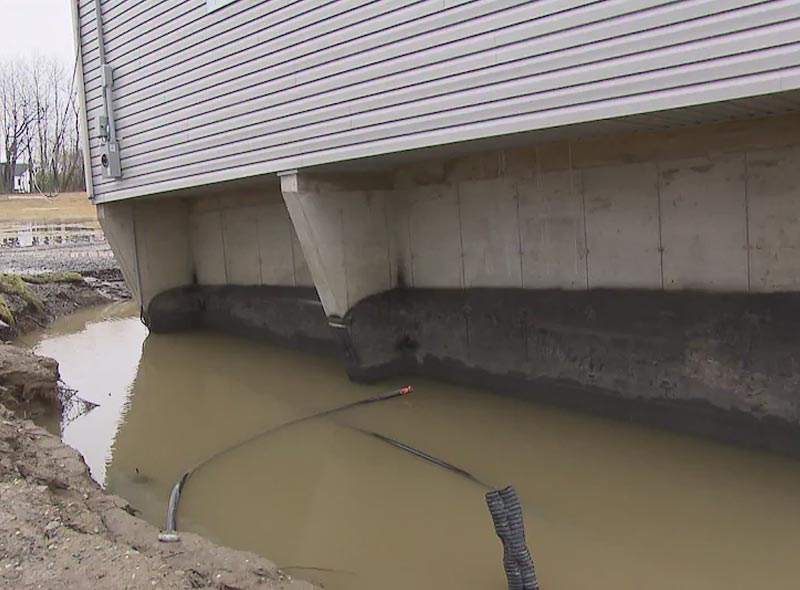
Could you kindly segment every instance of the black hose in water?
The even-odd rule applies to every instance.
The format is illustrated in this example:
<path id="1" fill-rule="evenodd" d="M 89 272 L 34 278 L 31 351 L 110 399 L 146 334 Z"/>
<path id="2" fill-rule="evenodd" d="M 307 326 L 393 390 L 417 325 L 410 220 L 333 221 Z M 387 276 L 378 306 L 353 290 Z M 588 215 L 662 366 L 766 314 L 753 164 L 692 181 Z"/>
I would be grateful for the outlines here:
<path id="1" fill-rule="evenodd" d="M 354 429 L 369 435 L 409 453 L 464 477 L 481 486 L 488 489 L 492 487 L 478 479 L 470 473 L 460 468 L 401 442 L 384 435 L 371 431 L 364 430 L 350 426 Z"/>
<path id="2" fill-rule="evenodd" d="M 188 472 L 183 474 L 179 480 L 174 486 L 171 492 L 169 501 L 166 530 L 161 532 L 158 537 L 161 542 L 176 542 L 180 540 L 177 531 L 177 509 L 180 498 L 181 492 L 189 473 Z"/>
<path id="3" fill-rule="evenodd" d="M 291 420 L 268 429 L 246 439 L 232 446 L 222 450 L 201 462 L 192 469 L 182 474 L 171 493 L 167 517 L 167 529 L 159 535 L 159 540 L 167 542 L 180 540 L 177 534 L 177 513 L 181 493 L 189 477 L 206 465 L 220 457 L 232 451 L 284 428 L 306 421 L 319 418 L 355 407 L 383 401 L 410 394 L 414 391 L 413 386 L 406 386 L 391 392 L 356 401 Z"/>

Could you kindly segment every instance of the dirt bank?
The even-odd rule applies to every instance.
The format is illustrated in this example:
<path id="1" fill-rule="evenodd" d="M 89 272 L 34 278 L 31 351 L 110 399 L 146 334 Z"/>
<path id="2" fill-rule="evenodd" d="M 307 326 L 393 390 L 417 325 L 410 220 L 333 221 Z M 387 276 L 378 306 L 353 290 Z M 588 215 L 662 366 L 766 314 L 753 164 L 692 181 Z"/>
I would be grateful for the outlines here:
<path id="1" fill-rule="evenodd" d="M 19 589 L 103 588 L 109 590 L 136 588 L 186 589 L 193 588 L 240 589 L 257 588 L 313 588 L 308 584 L 293 580 L 275 568 L 273 564 L 254 555 L 219 547 L 195 535 L 185 534 L 180 544 L 162 544 L 157 541 L 157 529 L 132 515 L 133 510 L 123 499 L 105 494 L 90 478 L 85 464 L 79 455 L 43 429 L 26 420 L 22 420 L 0 405 L 0 570 L 0 587 Z"/>
<path id="2" fill-rule="evenodd" d="M 8 341 L 23 333 L 46 326 L 56 318 L 72 312 L 80 308 L 129 298 L 130 296 L 122 281 L 121 273 L 113 268 L 90 276 L 74 272 L 51 272 L 35 274 L 24 274 L 0 273 L 0 340 Z"/>
<path id="3" fill-rule="evenodd" d="M 293 580 L 268 561 L 255 555 L 219 547 L 196 535 L 185 534 L 181 543 L 165 544 L 157 542 L 157 529 L 134 515 L 135 510 L 123 499 L 105 494 L 90 477 L 82 457 L 50 433 L 9 409 L 36 404 L 55 404 L 61 397 L 57 362 L 9 344 L 0 344 L 0 588 L 31 589 L 180 589 L 203 588 L 227 589 L 272 588 L 313 589 L 309 583 Z M 104 292 L 101 284 L 74 277 L 70 280 L 25 280 L 4 275 L 2 282 L 15 333 L 27 327 L 44 325 L 55 317 L 83 305 L 111 300 L 115 295 Z"/>

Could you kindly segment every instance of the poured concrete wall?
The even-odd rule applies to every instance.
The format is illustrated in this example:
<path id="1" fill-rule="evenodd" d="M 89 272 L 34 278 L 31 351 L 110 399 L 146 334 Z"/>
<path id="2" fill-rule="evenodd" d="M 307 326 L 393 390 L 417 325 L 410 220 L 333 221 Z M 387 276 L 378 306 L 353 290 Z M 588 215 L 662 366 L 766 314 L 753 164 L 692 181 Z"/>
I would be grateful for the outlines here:
<path id="1" fill-rule="evenodd" d="M 190 226 L 193 257 L 196 265 L 197 283 L 201 285 L 229 285 L 313 286 L 310 274 L 281 194 L 275 189 L 264 188 L 258 191 L 250 191 L 196 199 L 190 202 Z"/>
<path id="2" fill-rule="evenodd" d="M 99 205 L 99 215 L 128 280 L 145 304 L 160 291 L 183 285 L 316 286 L 328 315 L 342 317 L 361 299 L 392 288 L 480 288 L 567 289 L 622 288 L 735 292 L 794 291 L 800 289 L 800 198 L 800 147 L 793 144 L 800 125 L 797 116 L 772 120 L 532 146 L 394 167 L 377 174 L 318 175 L 304 172 L 284 177 L 282 194 L 275 184 L 207 196 L 149 199 Z"/>
<path id="3" fill-rule="evenodd" d="M 282 192 L 325 310 L 340 342 L 349 375 L 356 380 L 372 380 L 416 373 L 462 383 L 521 393 L 535 398 L 627 418 L 634 417 L 684 430 L 799 453 L 800 401 L 795 368 L 800 361 L 800 147 L 800 117 L 784 118 L 543 144 L 390 166 L 367 172 L 295 171 L 282 176 Z"/>
<path id="4" fill-rule="evenodd" d="M 414 287 L 498 287 L 586 289 L 603 288 L 692 289 L 727 292 L 800 290 L 800 271 L 796 250 L 800 226 L 800 149 L 776 148 L 630 163 L 620 162 L 595 166 L 572 163 L 561 169 L 541 169 L 543 159 L 535 149 L 530 155 L 533 174 L 499 174 L 494 178 L 452 180 L 448 183 L 398 188 L 391 220 L 398 243 L 397 264 L 408 267 L 407 285 Z"/>
<path id="5" fill-rule="evenodd" d="M 98 204 L 98 216 L 125 277 L 135 296 L 146 307 L 159 292 L 190 285 L 210 285 L 314 287 L 310 274 L 282 197 L 274 188 L 255 191 L 250 190 L 234 192 L 220 196 L 179 197 Z"/>
<path id="6" fill-rule="evenodd" d="M 98 205 L 98 215 L 127 282 L 144 311 L 145 319 L 152 330 L 158 332 L 204 327 L 267 339 L 283 344 L 319 351 L 328 351 L 334 346 L 325 317 L 282 196 L 274 182 L 251 187 L 162 198 L 109 203 Z"/>
<path id="7" fill-rule="evenodd" d="M 290 171 L 252 188 L 103 205 L 100 216 L 128 280 L 141 295 L 154 331 L 204 326 L 325 352 L 338 347 L 351 378 L 368 380 L 417 373 L 504 390 L 625 417 L 636 416 L 678 428 L 800 453 L 800 402 L 796 372 L 800 356 L 800 116 L 515 147 L 415 162 L 378 161 L 359 168 Z"/>
<path id="8" fill-rule="evenodd" d="M 105 204 L 98 205 L 98 217 L 116 258 L 121 267 L 127 283 L 142 306 L 146 308 L 156 295 L 167 290 L 193 284 L 194 264 L 190 244 L 188 218 L 188 203 L 178 199 L 167 200 L 147 200 Z"/>
<path id="9" fill-rule="evenodd" d="M 283 177 L 283 194 L 328 315 L 342 316 L 364 297 L 399 286 L 414 288 L 502 288 L 583 290 L 605 288 L 738 292 L 800 291 L 800 191 L 800 148 L 794 145 L 800 126 L 797 116 L 657 133 L 624 135 L 503 150 L 395 167 L 383 175 L 330 175 L 302 171 Z"/>
<path id="10" fill-rule="evenodd" d="M 389 247 L 387 191 L 354 186 L 347 178 L 338 177 L 335 183 L 308 180 L 293 174 L 282 177 L 283 197 L 295 228 L 318 293 L 328 315 L 341 317 L 356 302 L 376 292 L 390 289 L 398 284 L 393 273 Z"/>

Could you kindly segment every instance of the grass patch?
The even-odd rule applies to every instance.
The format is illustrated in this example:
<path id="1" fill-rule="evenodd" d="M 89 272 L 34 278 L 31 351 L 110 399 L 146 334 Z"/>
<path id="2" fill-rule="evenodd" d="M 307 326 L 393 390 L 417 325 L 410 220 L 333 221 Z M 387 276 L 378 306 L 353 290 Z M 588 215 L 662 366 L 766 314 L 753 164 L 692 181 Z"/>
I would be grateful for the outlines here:
<path id="1" fill-rule="evenodd" d="M 0 276 L 0 293 L 19 297 L 29 305 L 38 311 L 43 312 L 44 306 L 41 300 L 25 281 L 23 280 L 21 276 L 7 273 L 2 273 Z M 4 298 L 6 308 L 8 308 L 7 302 Z"/>
<path id="2" fill-rule="evenodd" d="M 32 284 L 63 283 L 82 282 L 83 278 L 81 274 L 76 272 L 47 272 L 33 275 L 21 275 L 20 277 L 24 282 Z"/>
<path id="3" fill-rule="evenodd" d="M 0 319 L 12 327 L 16 324 L 14 316 L 9 307 L 5 297 L 3 294 L 0 294 Z"/>

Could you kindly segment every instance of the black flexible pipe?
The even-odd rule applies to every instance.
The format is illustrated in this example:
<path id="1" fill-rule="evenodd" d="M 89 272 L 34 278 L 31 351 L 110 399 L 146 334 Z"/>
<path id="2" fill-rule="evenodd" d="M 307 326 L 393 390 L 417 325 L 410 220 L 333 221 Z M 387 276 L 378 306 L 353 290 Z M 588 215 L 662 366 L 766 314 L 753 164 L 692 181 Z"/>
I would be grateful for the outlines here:
<path id="1" fill-rule="evenodd" d="M 414 391 L 413 386 L 406 386 L 397 390 L 346 404 L 294 419 L 261 432 L 220 451 L 203 461 L 190 470 L 182 474 L 171 493 L 167 517 L 167 529 L 158 535 L 160 541 L 168 542 L 180 540 L 177 531 L 177 513 L 181 493 L 189 477 L 207 464 L 228 453 L 260 438 L 292 425 L 306 421 L 319 418 L 355 407 L 383 401 L 410 394 Z"/>
<path id="2" fill-rule="evenodd" d="M 363 430 L 359 428 L 350 426 L 354 429 L 369 435 L 409 453 L 462 476 L 487 489 L 492 487 L 478 479 L 470 473 L 443 460 L 439 459 L 399 441 L 378 433 L 371 431 Z"/>
<path id="3" fill-rule="evenodd" d="M 171 493 L 169 502 L 167 520 L 167 526 L 166 530 L 159 533 L 159 540 L 163 542 L 176 542 L 181 539 L 177 534 L 177 524 L 176 520 L 177 514 L 177 509 L 180 498 L 181 492 L 189 473 L 187 471 L 174 486 Z"/>

